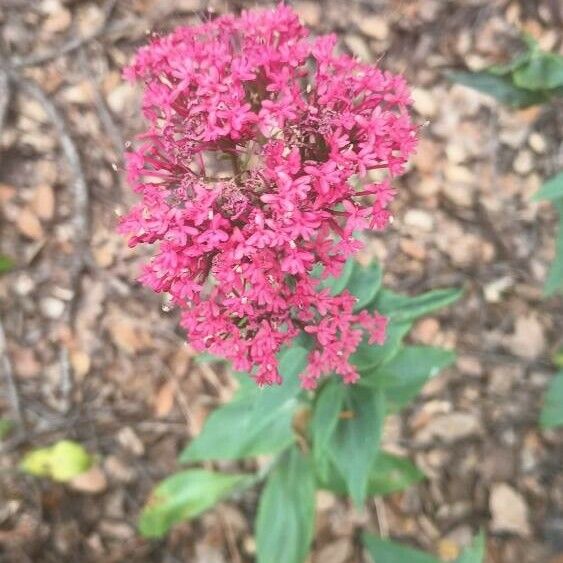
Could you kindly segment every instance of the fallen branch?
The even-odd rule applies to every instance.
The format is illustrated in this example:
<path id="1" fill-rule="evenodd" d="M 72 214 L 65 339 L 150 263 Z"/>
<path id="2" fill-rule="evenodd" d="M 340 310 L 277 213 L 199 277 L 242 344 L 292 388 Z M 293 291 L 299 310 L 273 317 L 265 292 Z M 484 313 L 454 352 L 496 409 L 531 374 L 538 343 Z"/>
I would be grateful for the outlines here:
<path id="1" fill-rule="evenodd" d="M 7 72 L 4 68 L 4 62 L 0 56 L 0 135 L 1 135 L 7 114 L 9 104 L 11 95 L 10 80 Z"/>
<path id="2" fill-rule="evenodd" d="M 33 54 L 27 57 L 18 58 L 14 57 L 11 61 L 11 67 L 15 69 L 25 67 L 35 66 L 46 63 L 77 50 L 91 41 L 96 39 L 104 33 L 114 8 L 117 4 L 117 0 L 108 0 L 103 9 L 103 16 L 102 23 L 93 31 L 85 36 L 72 38 L 62 45 L 52 50 L 43 53 Z"/>
<path id="3" fill-rule="evenodd" d="M 7 394 L 13 413 L 14 418 L 18 425 L 18 430 L 23 432 L 25 422 L 21 405 L 20 397 L 11 362 L 8 354 L 6 338 L 4 328 L 0 319 L 0 358 L 1 366 L 7 389 Z"/>
<path id="4" fill-rule="evenodd" d="M 21 91 L 33 98 L 41 105 L 52 123 L 60 140 L 61 147 L 70 169 L 73 177 L 71 184 L 74 202 L 73 222 L 78 249 L 75 253 L 79 265 L 77 273 L 82 270 L 85 259 L 84 246 L 88 243 L 89 233 L 89 220 L 88 216 L 89 204 L 89 196 L 87 184 L 79 153 L 66 125 L 65 120 L 54 103 L 40 87 L 33 81 L 22 78 L 12 72 L 10 76 Z"/>

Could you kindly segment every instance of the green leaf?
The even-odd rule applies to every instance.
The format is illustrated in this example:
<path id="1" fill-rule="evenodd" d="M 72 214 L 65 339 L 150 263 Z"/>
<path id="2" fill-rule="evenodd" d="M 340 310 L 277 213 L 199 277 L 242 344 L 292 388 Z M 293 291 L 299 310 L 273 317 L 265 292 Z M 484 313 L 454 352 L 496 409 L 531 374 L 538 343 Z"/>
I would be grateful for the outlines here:
<path id="1" fill-rule="evenodd" d="M 0 274 L 8 272 L 12 270 L 14 266 L 14 263 L 12 259 L 6 256 L 0 255 Z"/>
<path id="2" fill-rule="evenodd" d="M 279 371 L 283 381 L 281 385 L 269 386 L 257 389 L 257 393 L 248 423 L 249 427 L 267 424 L 274 421 L 280 411 L 284 411 L 295 406 L 297 396 L 301 390 L 299 375 L 306 367 L 309 352 L 304 348 L 297 346 L 293 346 L 282 351 L 279 356 Z"/>
<path id="3" fill-rule="evenodd" d="M 512 78 L 516 87 L 534 91 L 542 91 L 551 90 L 563 86 L 563 57 L 554 53 L 550 53 L 542 52 L 537 50 L 527 62 L 514 70 Z"/>
<path id="4" fill-rule="evenodd" d="M 182 452 L 179 458 L 180 462 L 185 463 L 210 460 L 229 459 L 236 459 L 267 454 L 274 454 L 286 448 L 293 440 L 293 433 L 291 424 L 293 411 L 293 405 L 287 404 L 284 409 L 278 409 L 276 418 L 267 420 L 262 424 L 252 427 L 248 423 L 250 414 L 254 406 L 254 394 L 231 402 L 212 412 L 206 421 L 202 431 Z"/>
<path id="5" fill-rule="evenodd" d="M 48 477 L 56 481 L 66 482 L 87 471 L 92 465 L 93 459 L 83 446 L 75 442 L 68 440 L 62 440 L 49 447 L 36 449 L 25 455 L 20 466 L 23 471 L 29 474 L 37 476 Z"/>
<path id="6" fill-rule="evenodd" d="M 541 412 L 540 421 L 542 428 L 551 428 L 563 425 L 563 371 L 560 371 L 553 377 L 545 394 L 544 399 L 544 404 Z"/>
<path id="7" fill-rule="evenodd" d="M 300 391 L 299 380 L 297 375 L 306 365 L 307 350 L 298 347 L 288 349 L 280 355 L 280 372 L 284 378 L 283 385 L 261 389 L 252 382 L 243 385 L 241 392 L 229 403 L 216 410 L 208 417 L 202 431 L 183 451 L 180 456 L 180 463 L 224 459 L 236 459 L 280 452 L 293 442 L 292 418 L 297 402 L 296 396 Z"/>
<path id="8" fill-rule="evenodd" d="M 5 437 L 6 439 L 13 429 L 15 425 L 14 421 L 4 418 L 0 418 L 0 441 L 4 441 Z"/>
<path id="9" fill-rule="evenodd" d="M 363 374 L 358 384 L 381 388 L 400 387 L 423 384 L 430 378 L 438 374 L 441 370 L 455 362 L 456 356 L 454 352 L 443 348 L 427 346 L 403 346 L 395 356 L 375 370 Z"/>
<path id="10" fill-rule="evenodd" d="M 340 276 L 336 277 L 330 276 L 321 281 L 319 285 L 320 288 L 329 288 L 331 295 L 335 296 L 342 292 L 346 287 L 355 268 L 355 261 L 352 259 L 348 259 L 344 264 Z"/>
<path id="11" fill-rule="evenodd" d="M 367 492 L 368 496 L 382 496 L 404 490 L 410 486 L 424 479 L 425 475 L 408 459 L 384 452 L 379 452 L 369 473 Z M 321 472 L 317 475 L 319 488 L 329 490 L 340 495 L 345 495 L 347 491 L 346 483 L 333 464 L 327 463 Z"/>
<path id="12" fill-rule="evenodd" d="M 242 475 L 229 475 L 198 469 L 181 471 L 169 477 L 158 484 L 142 511 L 139 522 L 139 530 L 142 535 L 149 538 L 155 538 L 163 536 L 173 525 L 181 521 L 193 518 L 210 508 L 237 488 L 241 487 L 246 479 L 251 482 L 248 476 Z"/>
<path id="13" fill-rule="evenodd" d="M 453 71 L 447 73 L 448 78 L 453 81 L 476 90 L 493 97 L 503 103 L 516 108 L 523 108 L 539 104 L 544 102 L 549 98 L 542 92 L 537 92 L 518 87 L 513 82 L 511 76 L 502 76 L 493 74 L 489 71 L 475 72 Z"/>
<path id="14" fill-rule="evenodd" d="M 324 456 L 327 446 L 339 420 L 339 416 L 342 410 L 346 389 L 343 383 L 335 377 L 331 377 L 322 387 L 318 393 L 315 401 L 310 425 L 314 451 Z"/>
<path id="15" fill-rule="evenodd" d="M 561 347 L 553 354 L 552 359 L 553 364 L 558 368 L 563 368 L 563 347 Z"/>
<path id="16" fill-rule="evenodd" d="M 335 466 L 345 481 L 347 490 L 357 506 L 362 506 L 367 494 L 369 475 L 379 449 L 385 411 L 384 396 L 379 392 L 367 392 L 365 388 L 357 386 L 348 386 L 344 400 L 344 414 L 349 415 L 339 419 L 328 445 L 328 453 Z"/>
<path id="17" fill-rule="evenodd" d="M 356 350 L 351 356 L 350 360 L 360 372 L 374 369 L 394 356 L 399 350 L 402 340 L 412 327 L 412 323 L 408 322 L 393 322 L 393 319 L 388 326 L 386 339 L 383 345 L 372 345 L 368 343 L 368 338 L 365 337 Z"/>
<path id="18" fill-rule="evenodd" d="M 563 199 L 554 202 L 556 208 L 559 214 L 559 219 L 558 232 L 556 242 L 555 257 L 549 271 L 547 279 L 545 283 L 544 290 L 545 295 L 549 296 L 559 291 L 563 291 Z"/>
<path id="19" fill-rule="evenodd" d="M 554 200 L 559 198 L 563 198 L 563 171 L 548 179 L 542 186 L 538 192 L 534 195 L 533 199 L 537 201 L 538 200 Z"/>
<path id="20" fill-rule="evenodd" d="M 375 308 L 381 313 L 388 316 L 396 322 L 402 322 L 414 320 L 455 302 L 462 296 L 464 290 L 456 288 L 449 288 L 447 289 L 439 289 L 431 291 L 412 297 L 396 293 L 390 290 L 383 289 L 379 293 L 375 302 Z"/>
<path id="21" fill-rule="evenodd" d="M 384 452 L 381 452 L 377 457 L 370 475 L 368 485 L 368 494 L 381 496 L 404 490 L 425 478 L 424 473 L 413 464 L 409 459 Z"/>
<path id="22" fill-rule="evenodd" d="M 485 556 L 485 536 L 481 531 L 473 540 L 471 545 L 455 560 L 455 563 L 483 563 Z"/>
<path id="23" fill-rule="evenodd" d="M 294 445 L 282 458 L 271 472 L 260 499 L 256 524 L 257 563 L 303 563 L 306 559 L 313 534 L 315 511 L 315 485 L 311 461 L 300 452 Z"/>
<path id="24" fill-rule="evenodd" d="M 346 287 L 347 290 L 358 299 L 354 309 L 355 311 L 359 311 L 372 302 L 380 288 L 383 275 L 381 267 L 377 264 L 372 264 L 367 267 L 364 267 L 357 263 L 355 263 L 353 272 Z"/>
<path id="25" fill-rule="evenodd" d="M 441 563 L 438 559 L 422 551 L 403 546 L 390 540 L 385 540 L 366 533 L 363 533 L 363 542 L 374 563 Z"/>

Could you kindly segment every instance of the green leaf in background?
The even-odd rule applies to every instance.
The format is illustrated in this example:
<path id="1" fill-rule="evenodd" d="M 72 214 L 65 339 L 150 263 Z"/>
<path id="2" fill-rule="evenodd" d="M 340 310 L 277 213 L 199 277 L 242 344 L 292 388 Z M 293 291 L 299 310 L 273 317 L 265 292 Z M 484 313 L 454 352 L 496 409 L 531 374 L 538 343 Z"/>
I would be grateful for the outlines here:
<path id="1" fill-rule="evenodd" d="M 512 76 L 507 76 L 496 75 L 488 71 L 475 72 L 455 71 L 451 71 L 446 74 L 450 80 L 474 89 L 490 96 L 507 105 L 517 108 L 523 108 L 543 103 L 549 98 L 544 92 L 531 91 L 517 86 L 513 83 Z"/>
<path id="2" fill-rule="evenodd" d="M 363 536 L 363 542 L 374 563 L 440 563 L 440 560 L 422 551 L 407 547 L 392 541 L 382 539 L 366 533 Z"/>
<path id="3" fill-rule="evenodd" d="M 308 351 L 304 348 L 297 346 L 293 346 L 282 351 L 279 355 L 279 372 L 283 379 L 282 385 L 267 386 L 257 389 L 255 401 L 248 422 L 248 426 L 263 425 L 275 420 L 279 412 L 295 405 L 297 396 L 301 390 L 299 375 L 307 366 Z"/>
<path id="4" fill-rule="evenodd" d="M 142 511 L 139 522 L 139 530 L 142 535 L 149 538 L 155 538 L 163 536 L 173 525 L 181 521 L 193 518 L 210 508 L 237 488 L 242 487 L 245 480 L 251 481 L 249 477 L 244 475 L 229 475 L 198 469 L 181 471 L 169 477 L 158 484 Z"/>
<path id="5" fill-rule="evenodd" d="M 48 477 L 56 481 L 66 482 L 87 471 L 92 465 L 93 459 L 83 446 L 75 442 L 68 440 L 62 440 L 50 447 L 35 449 L 25 455 L 20 466 L 23 471 L 34 476 Z"/>
<path id="6" fill-rule="evenodd" d="M 320 288 L 329 288 L 332 296 L 337 295 L 343 291 L 346 287 L 354 270 L 356 262 L 352 259 L 348 259 L 343 266 L 340 276 L 336 277 L 329 276 L 329 277 L 321 281 Z"/>
<path id="7" fill-rule="evenodd" d="M 473 540 L 472 544 L 455 560 L 455 563 L 483 563 L 485 555 L 485 536 L 483 532 L 480 532 Z"/>
<path id="8" fill-rule="evenodd" d="M 339 378 L 331 377 L 327 381 L 321 388 L 316 397 L 310 424 L 313 446 L 315 454 L 325 455 L 327 446 L 339 420 L 339 416 L 342 410 L 344 398 L 346 394 L 345 384 Z"/>
<path id="9" fill-rule="evenodd" d="M 311 461 L 301 453 L 294 445 L 279 461 L 270 474 L 260 499 L 256 524 L 257 563 L 303 563 L 306 559 L 313 534 L 315 513 L 315 484 Z"/>
<path id="10" fill-rule="evenodd" d="M 419 550 L 404 546 L 396 542 L 384 539 L 365 533 L 363 536 L 363 542 L 374 563 L 441 563 L 440 559 Z M 475 537 L 472 543 L 455 561 L 455 563 L 483 563 L 485 554 L 485 538 L 482 532 Z"/>
<path id="11" fill-rule="evenodd" d="M 513 71 L 512 76 L 514 83 L 517 87 L 533 91 L 549 91 L 563 86 L 563 56 L 552 53 L 548 53 L 536 50 L 525 64 L 520 65 Z"/>
<path id="12" fill-rule="evenodd" d="M 9 272 L 9 271 L 13 269 L 14 265 L 14 263 L 12 259 L 6 256 L 0 255 L 0 274 Z"/>
<path id="13" fill-rule="evenodd" d="M 332 434 L 328 445 L 327 451 L 335 466 L 345 481 L 347 490 L 357 506 L 361 506 L 364 502 L 366 497 L 370 472 L 379 449 L 385 411 L 384 394 L 376 391 L 369 392 L 364 388 L 354 385 L 346 387 L 346 393 L 343 404 L 344 409 Z"/>
<path id="14" fill-rule="evenodd" d="M 365 337 L 356 350 L 350 357 L 351 362 L 361 372 L 374 369 L 394 356 L 398 351 L 401 345 L 402 340 L 412 327 L 412 323 L 406 322 L 394 322 L 392 319 L 388 326 L 386 339 L 383 345 L 372 345 L 368 343 L 367 337 Z"/>
<path id="15" fill-rule="evenodd" d="M 456 356 L 454 352 L 443 348 L 427 346 L 402 346 L 395 356 L 375 370 L 362 374 L 359 384 L 379 388 L 400 387 L 423 384 L 430 378 L 438 374 L 441 370 L 450 365 L 455 361 Z"/>
<path id="16" fill-rule="evenodd" d="M 560 371 L 553 377 L 545 394 L 544 399 L 544 405 L 541 412 L 540 421 L 542 428 L 551 428 L 563 425 L 563 371 Z"/>
<path id="17" fill-rule="evenodd" d="M 10 433 L 13 429 L 15 425 L 14 421 L 4 418 L 0 418 L 0 441 L 2 441 L 6 438 L 7 438 Z"/>
<path id="18" fill-rule="evenodd" d="M 396 293 L 390 290 L 383 289 L 379 293 L 375 301 L 375 308 L 381 313 L 388 316 L 395 322 L 402 322 L 411 321 L 455 302 L 462 296 L 464 290 L 456 288 L 449 288 L 447 289 L 440 289 L 431 291 L 412 297 Z"/>
<path id="19" fill-rule="evenodd" d="M 424 473 L 413 464 L 409 459 L 384 452 L 380 452 L 376 459 L 372 470 L 369 477 L 368 488 L 368 494 L 381 496 L 404 490 L 416 483 L 422 481 L 425 477 Z"/>
<path id="20" fill-rule="evenodd" d="M 563 347 L 561 347 L 553 354 L 552 359 L 553 364 L 558 368 L 562 368 L 563 370 Z"/>
<path id="21" fill-rule="evenodd" d="M 252 382 L 248 385 L 243 385 L 242 389 L 232 401 L 212 412 L 199 435 L 184 449 L 179 458 L 182 463 L 210 460 L 243 458 L 257 455 L 278 453 L 292 443 L 294 439 L 292 424 L 293 414 L 297 403 L 296 396 L 300 391 L 298 374 L 306 365 L 307 351 L 299 347 L 287 349 L 280 357 L 280 372 L 284 378 L 284 383 L 279 386 L 260 389 Z"/>
<path id="22" fill-rule="evenodd" d="M 408 459 L 384 452 L 380 452 L 376 457 L 369 474 L 367 492 L 368 496 L 382 496 L 407 489 L 410 486 L 424 479 L 425 475 Z M 348 492 L 345 481 L 332 464 L 326 464 L 324 470 L 317 475 L 319 488 L 328 490 L 340 495 L 344 495 Z"/>
<path id="23" fill-rule="evenodd" d="M 559 291 L 563 291 L 563 199 L 558 199 L 554 203 L 559 215 L 559 219 L 558 232 L 556 242 L 555 257 L 549 271 L 547 279 L 545 283 L 544 290 L 545 295 L 549 296 Z"/>
<path id="24" fill-rule="evenodd" d="M 381 285 L 383 275 L 381 267 L 376 263 L 369 265 L 371 266 L 364 267 L 355 262 L 353 272 L 347 284 L 346 288 L 351 294 L 355 296 L 358 300 L 354 308 L 355 311 L 359 311 L 369 304 L 375 297 Z"/>
<path id="25" fill-rule="evenodd" d="M 538 192 L 534 195 L 533 199 L 537 201 L 538 200 L 554 200 L 559 198 L 563 198 L 563 171 L 548 179 L 541 187 Z"/>

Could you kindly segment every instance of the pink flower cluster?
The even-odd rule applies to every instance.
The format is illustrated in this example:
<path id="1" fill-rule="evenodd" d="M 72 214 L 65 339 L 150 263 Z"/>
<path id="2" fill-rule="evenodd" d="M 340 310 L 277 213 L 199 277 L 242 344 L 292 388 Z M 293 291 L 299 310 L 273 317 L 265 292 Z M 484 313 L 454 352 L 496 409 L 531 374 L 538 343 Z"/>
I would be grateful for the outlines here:
<path id="1" fill-rule="evenodd" d="M 336 371 L 346 382 L 355 382 L 359 376 L 349 359 L 366 333 L 372 343 L 383 344 L 387 319 L 376 313 L 354 312 L 356 299 L 346 291 L 336 297 L 319 287 L 319 268 L 323 277 L 338 275 L 346 259 L 362 247 L 353 234 L 365 228 L 383 230 L 390 220 L 389 204 L 395 195 L 389 179 L 401 173 L 416 144 L 416 129 L 409 115 L 410 94 L 403 78 L 364 64 L 348 56 L 334 54 L 335 36 L 310 37 L 292 9 L 282 5 L 270 11 L 244 11 L 239 18 L 227 15 L 193 27 L 180 28 L 140 49 L 124 76 L 145 81 L 143 111 L 150 124 L 134 152 L 128 153 L 128 180 L 143 199 L 121 220 L 120 231 L 130 236 L 130 245 L 159 243 L 155 255 L 145 267 L 140 281 L 158 292 L 168 292 L 182 311 L 182 325 L 193 348 L 231 359 L 236 369 L 250 372 L 259 385 L 281 383 L 276 353 L 304 330 L 314 340 L 308 367 L 301 377 L 303 387 L 314 388 L 320 376 Z"/>

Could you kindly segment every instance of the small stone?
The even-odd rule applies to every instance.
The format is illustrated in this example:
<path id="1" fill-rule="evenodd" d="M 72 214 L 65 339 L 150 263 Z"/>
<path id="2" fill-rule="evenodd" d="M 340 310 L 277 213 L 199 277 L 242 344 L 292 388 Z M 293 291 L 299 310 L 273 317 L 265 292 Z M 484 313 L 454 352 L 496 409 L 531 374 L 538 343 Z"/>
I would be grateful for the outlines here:
<path id="1" fill-rule="evenodd" d="M 480 377 L 483 373 L 483 369 L 481 363 L 479 359 L 475 357 L 466 355 L 462 355 L 458 357 L 458 358 L 456 363 L 457 367 L 462 374 L 474 377 Z"/>
<path id="2" fill-rule="evenodd" d="M 490 283 L 485 286 L 484 291 L 485 300 L 490 303 L 499 303 L 502 299 L 504 292 L 510 288 L 514 286 L 514 279 L 510 276 L 505 276 Z"/>
<path id="3" fill-rule="evenodd" d="M 53 190 L 51 186 L 47 184 L 40 184 L 35 190 L 33 196 L 31 206 L 38 218 L 48 221 L 53 218 L 55 209 L 55 199 Z"/>
<path id="4" fill-rule="evenodd" d="M 534 163 L 532 153 L 527 150 L 522 150 L 518 152 L 518 153 L 513 163 L 513 167 L 516 173 L 523 175 L 527 175 L 532 171 Z"/>
<path id="5" fill-rule="evenodd" d="M 419 88 L 413 88 L 412 92 L 412 96 L 414 103 L 413 105 L 415 110 L 421 115 L 428 118 L 433 118 L 437 113 L 438 108 L 434 97 L 430 91 Z"/>
<path id="6" fill-rule="evenodd" d="M 118 433 L 117 438 L 121 445 L 132 453 L 136 456 L 140 456 L 144 454 L 145 450 L 144 446 L 142 442 L 138 436 L 131 427 L 123 427 Z"/>
<path id="7" fill-rule="evenodd" d="M 457 206 L 467 208 L 471 207 L 473 204 L 473 192 L 466 184 L 452 183 L 446 181 L 442 187 L 442 192 L 446 198 Z"/>
<path id="8" fill-rule="evenodd" d="M 88 494 L 98 494 L 106 490 L 107 486 L 107 479 L 104 473 L 99 466 L 93 466 L 90 470 L 75 477 L 70 482 L 71 488 L 77 491 Z"/>
<path id="9" fill-rule="evenodd" d="M 72 21 L 72 17 L 71 13 L 68 9 L 64 8 L 59 8 L 46 19 L 43 24 L 42 30 L 49 34 L 60 33 L 68 29 Z"/>
<path id="10" fill-rule="evenodd" d="M 21 234 L 30 239 L 39 240 L 44 237 L 44 232 L 38 217 L 30 208 L 25 208 L 20 211 L 16 220 L 16 225 Z"/>
<path id="11" fill-rule="evenodd" d="M 412 336 L 415 341 L 428 345 L 432 344 L 440 331 L 440 324 L 437 319 L 430 317 L 421 320 L 417 323 L 412 332 Z"/>
<path id="12" fill-rule="evenodd" d="M 345 35 L 344 41 L 345 45 L 351 52 L 354 55 L 364 62 L 372 62 L 372 54 L 367 43 L 361 36 L 353 34 Z"/>
<path id="13" fill-rule="evenodd" d="M 73 369 L 74 374 L 78 379 L 82 379 L 86 376 L 90 369 L 91 363 L 89 355 L 85 352 L 81 350 L 73 350 L 70 354 L 70 362 Z"/>
<path id="14" fill-rule="evenodd" d="M 399 244 L 402 251 L 408 256 L 418 261 L 424 261 L 426 257 L 426 251 L 424 247 L 417 242 L 411 239 L 402 239 Z"/>
<path id="15" fill-rule="evenodd" d="M 65 310 L 65 303 L 62 301 L 53 297 L 46 297 L 41 300 L 39 305 L 41 311 L 44 316 L 52 320 L 56 320 L 61 318 Z"/>
<path id="16" fill-rule="evenodd" d="M 135 471 L 127 465 L 115 455 L 109 455 L 104 462 L 104 468 L 107 472 L 110 478 L 119 482 L 128 483 L 134 480 L 135 476 Z"/>
<path id="17" fill-rule="evenodd" d="M 447 444 L 451 444 L 463 439 L 478 435 L 481 431 L 481 426 L 479 420 L 474 414 L 459 412 L 455 412 L 437 417 L 433 419 L 416 434 L 415 442 L 420 445 L 431 444 L 436 440 L 440 440 Z"/>
<path id="18" fill-rule="evenodd" d="M 544 329 L 537 316 L 532 315 L 518 317 L 516 320 L 514 334 L 510 337 L 508 345 L 509 350 L 519 357 L 530 360 L 534 359 L 540 356 L 545 349 L 546 345 Z"/>
<path id="19" fill-rule="evenodd" d="M 525 500 L 522 495 L 506 483 L 500 483 L 494 485 L 491 490 L 489 501 L 489 507 L 491 512 L 492 518 L 491 528 L 493 532 L 497 532 L 513 533 L 523 537 L 528 537 L 531 533 L 528 517 L 528 507 Z"/>
<path id="20" fill-rule="evenodd" d="M 429 232 L 433 230 L 434 226 L 434 219 L 431 214 L 423 210 L 419 209 L 409 209 L 406 213 L 404 217 L 404 224 L 409 227 L 420 229 L 422 231 Z"/>
<path id="21" fill-rule="evenodd" d="M 547 142 L 544 136 L 536 132 L 532 132 L 527 142 L 534 152 L 541 154 L 545 153 L 547 149 Z"/>
<path id="22" fill-rule="evenodd" d="M 320 23 L 321 17 L 321 6 L 317 2 L 307 1 L 301 1 L 299 2 L 294 2 L 293 6 L 300 18 L 306 25 L 311 26 L 316 26 Z"/>
<path id="23" fill-rule="evenodd" d="M 389 36 L 389 27 L 386 20 L 383 17 L 374 15 L 374 16 L 363 17 L 358 22 L 358 27 L 361 32 L 370 38 L 382 41 L 386 40 Z"/>
<path id="24" fill-rule="evenodd" d="M 348 561 L 350 556 L 352 555 L 353 549 L 352 543 L 350 538 L 342 538 L 338 540 L 324 545 L 316 554 L 313 558 L 313 563 L 344 563 Z"/>

